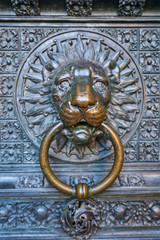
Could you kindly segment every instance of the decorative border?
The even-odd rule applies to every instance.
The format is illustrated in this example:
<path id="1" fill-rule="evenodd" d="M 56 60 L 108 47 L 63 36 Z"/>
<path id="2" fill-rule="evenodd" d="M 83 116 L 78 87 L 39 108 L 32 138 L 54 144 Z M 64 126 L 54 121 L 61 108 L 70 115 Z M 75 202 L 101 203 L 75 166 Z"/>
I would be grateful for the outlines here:
<path id="1" fill-rule="evenodd" d="M 19 200 L 11 199 L 0 199 L 0 232 L 5 232 L 10 231 L 11 234 L 14 231 L 20 232 L 26 228 L 25 234 L 32 234 L 36 229 L 43 234 L 45 229 L 47 230 L 48 234 L 51 233 L 55 234 L 60 227 L 60 219 L 61 211 L 65 204 L 62 200 L 47 199 L 36 199 L 28 200 L 23 198 Z M 132 200 L 126 201 L 120 200 L 116 201 L 106 200 L 99 199 L 99 202 L 97 202 L 101 212 L 101 221 L 100 228 L 103 229 L 104 228 L 109 230 L 114 229 L 116 232 L 120 226 L 125 230 L 129 227 L 133 230 L 139 227 L 143 227 L 144 230 L 146 230 L 150 227 L 155 227 L 158 231 L 160 224 L 160 201 L 156 200 L 136 200 L 138 201 Z M 102 234 L 99 232 L 100 236 Z"/>

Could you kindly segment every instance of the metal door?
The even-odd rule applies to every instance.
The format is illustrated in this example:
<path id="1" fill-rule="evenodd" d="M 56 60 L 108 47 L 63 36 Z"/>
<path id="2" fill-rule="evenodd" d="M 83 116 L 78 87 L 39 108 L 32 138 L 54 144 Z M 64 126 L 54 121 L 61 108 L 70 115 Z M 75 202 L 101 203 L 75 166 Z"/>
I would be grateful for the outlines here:
<path id="1" fill-rule="evenodd" d="M 8 0 L 0 2 L 0 156 L 0 239 L 25 240 L 32 239 L 45 239 L 49 240 L 70 239 L 160 239 L 160 169 L 159 160 L 159 93 L 160 7 L 158 1 L 142 0 L 96 1 L 88 0 L 81 1 L 71 0 L 61 1 L 23 0 Z M 72 192 L 75 186 L 87 186 L 91 189 L 110 172 L 114 161 L 111 132 L 104 127 L 96 128 L 105 123 L 112 127 L 120 136 L 124 149 L 124 164 L 121 172 L 112 185 L 104 191 L 92 197 L 81 210 L 82 218 L 71 224 L 67 217 L 73 215 L 77 200 L 53 187 L 44 176 L 40 167 L 39 158 L 40 145 L 45 135 L 52 125 L 59 124 L 62 120 L 67 127 L 59 134 L 57 130 L 49 152 L 50 165 L 56 177 L 69 186 L 68 192 Z M 87 125 L 83 125 L 84 119 L 87 119 Z M 93 215 L 93 219 L 87 219 L 89 215 Z M 94 108 L 94 114 L 89 110 Z M 82 124 L 83 131 L 79 133 Z M 78 103 L 81 111 L 77 110 Z M 90 96 L 87 95 L 90 90 Z"/>

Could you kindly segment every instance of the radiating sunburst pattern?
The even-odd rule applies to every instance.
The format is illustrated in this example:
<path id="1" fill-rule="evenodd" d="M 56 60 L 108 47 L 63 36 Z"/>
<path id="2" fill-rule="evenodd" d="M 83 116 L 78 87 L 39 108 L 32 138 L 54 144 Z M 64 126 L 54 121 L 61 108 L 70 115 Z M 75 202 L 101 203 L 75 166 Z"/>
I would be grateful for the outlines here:
<path id="1" fill-rule="evenodd" d="M 134 68 L 134 65 L 129 58 L 124 57 L 124 53 L 120 48 L 115 50 L 107 44 L 107 43 L 102 36 L 97 39 L 90 38 L 84 34 L 78 34 L 71 38 L 55 41 L 49 46 L 47 46 L 43 43 L 45 47 L 39 53 L 36 49 L 36 54 L 32 61 L 25 63 L 24 70 L 20 73 L 23 78 L 23 88 L 19 96 L 23 116 L 29 127 L 38 140 L 37 144 L 39 145 L 41 139 L 44 134 L 53 123 L 60 121 L 57 108 L 52 98 L 53 78 L 56 75 L 59 68 L 78 61 L 95 65 L 98 66 L 105 71 L 109 81 L 109 85 L 111 92 L 111 100 L 106 110 L 106 117 L 105 122 L 111 125 L 119 133 L 122 139 L 131 129 L 133 123 L 140 112 L 142 107 L 141 95 L 139 95 L 142 91 L 138 75 Z M 64 129 L 61 135 L 58 135 L 53 147 L 55 152 L 61 152 L 69 157 L 72 155 L 82 159 L 86 153 L 86 155 L 92 153 L 97 154 L 107 148 L 106 143 L 106 136 L 103 137 L 99 130 L 95 131 L 94 136 L 97 140 L 92 142 L 91 146 L 86 146 L 76 147 L 68 137 L 67 139 L 68 130 Z M 25 67 L 27 71 L 24 75 Z"/>

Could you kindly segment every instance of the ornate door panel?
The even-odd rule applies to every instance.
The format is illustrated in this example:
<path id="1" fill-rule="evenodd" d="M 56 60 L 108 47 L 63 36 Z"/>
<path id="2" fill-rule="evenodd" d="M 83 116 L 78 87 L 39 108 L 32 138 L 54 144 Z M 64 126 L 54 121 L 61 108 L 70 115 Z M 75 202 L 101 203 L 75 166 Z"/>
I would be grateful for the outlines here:
<path id="1" fill-rule="evenodd" d="M 5 3 L 0 3 L 1 14 L 0 21 L 0 239 L 25 240 L 32 239 L 45 239 L 49 240 L 70 239 L 160 239 L 160 197 L 159 116 L 159 105 L 160 17 L 160 7 L 156 2 L 143 0 L 137 1 L 126 0 L 113 1 L 64 1 L 59 5 L 58 1 L 39 1 L 31 0 L 23 2 L 13 0 Z M 116 179 L 112 185 L 104 191 L 84 201 L 86 205 L 81 207 L 80 219 L 75 209 L 77 201 L 52 186 L 52 180 L 45 171 L 43 162 L 39 163 L 39 153 L 42 140 L 52 125 L 57 129 L 49 151 L 50 165 L 57 178 L 68 186 L 68 192 L 74 192 L 75 186 L 89 186 L 91 192 L 96 192 L 94 186 L 105 178 L 110 171 L 114 163 L 113 144 L 115 148 Z M 111 131 L 107 126 L 111 126 L 118 134 L 124 147 L 124 163 L 121 173 L 117 176 L 122 166 L 116 163 L 121 160 L 120 148 L 116 148 Z M 42 171 L 46 174 L 45 178 Z"/>

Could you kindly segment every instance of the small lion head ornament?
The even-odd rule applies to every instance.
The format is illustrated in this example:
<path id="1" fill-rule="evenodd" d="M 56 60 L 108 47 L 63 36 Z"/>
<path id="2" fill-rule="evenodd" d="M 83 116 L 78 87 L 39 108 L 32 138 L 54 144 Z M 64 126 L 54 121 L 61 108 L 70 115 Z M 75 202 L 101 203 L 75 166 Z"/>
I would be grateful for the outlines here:
<path id="1" fill-rule="evenodd" d="M 42 136 L 54 122 L 59 121 L 63 122 L 64 127 L 61 133 L 56 136 L 56 143 L 53 148 L 55 153 L 61 152 L 66 147 L 65 151 L 67 156 L 76 155 L 80 160 L 84 156 L 86 149 L 95 154 L 99 153 L 97 142 L 105 149 L 105 137 L 100 129 L 102 122 L 108 123 L 121 135 L 128 131 L 135 118 L 136 113 L 139 113 L 139 106 L 140 101 L 137 96 L 140 89 L 137 85 L 138 79 L 134 75 L 134 69 L 130 67 L 130 59 L 123 59 L 123 52 L 112 50 L 104 43 L 102 37 L 95 41 L 89 38 L 84 38 L 80 32 L 74 40 L 63 41 L 57 40 L 52 45 L 46 49 L 45 53 L 36 53 L 37 60 L 29 63 L 30 69 L 27 74 L 23 76 L 25 80 L 25 88 L 26 94 L 20 98 L 20 102 L 23 106 L 23 115 L 27 117 L 27 120 L 31 129 L 37 129 L 37 136 Z M 34 83 L 27 85 L 27 81 Z"/>

